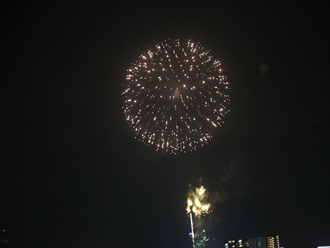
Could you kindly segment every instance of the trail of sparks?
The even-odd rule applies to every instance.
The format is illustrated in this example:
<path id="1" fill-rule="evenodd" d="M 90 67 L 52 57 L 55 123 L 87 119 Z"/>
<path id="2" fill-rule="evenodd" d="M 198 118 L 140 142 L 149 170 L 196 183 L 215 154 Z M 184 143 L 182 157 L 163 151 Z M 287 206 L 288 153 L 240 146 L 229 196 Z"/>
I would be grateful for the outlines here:
<path id="1" fill-rule="evenodd" d="M 227 107 L 230 103 L 229 93 L 230 85 L 227 81 L 227 77 L 222 74 L 221 62 L 212 56 L 210 50 L 206 50 L 200 43 L 194 43 L 189 39 L 182 42 L 178 39 L 164 41 L 142 54 L 136 62 L 127 70 L 126 81 L 123 85 L 125 89 L 121 94 L 124 101 L 123 112 L 130 128 L 135 135 L 136 139 L 148 145 L 155 147 L 157 151 L 166 152 L 173 154 L 196 150 L 197 147 L 208 143 L 217 127 L 224 123 L 223 118 L 229 111 Z"/>
<path id="2" fill-rule="evenodd" d="M 191 229 L 191 234 L 193 246 L 193 248 L 195 248 L 195 237 L 193 225 L 192 213 L 190 211 L 190 215 Z"/>

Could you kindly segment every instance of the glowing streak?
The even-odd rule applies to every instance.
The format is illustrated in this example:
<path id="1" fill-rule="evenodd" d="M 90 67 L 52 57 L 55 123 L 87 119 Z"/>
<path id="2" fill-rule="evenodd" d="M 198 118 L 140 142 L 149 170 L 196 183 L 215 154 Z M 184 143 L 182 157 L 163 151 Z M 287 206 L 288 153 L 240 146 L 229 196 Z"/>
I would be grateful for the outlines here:
<path id="1" fill-rule="evenodd" d="M 195 248 L 195 242 L 194 239 L 195 241 L 195 236 L 194 232 L 193 225 L 192 213 L 190 211 L 190 215 L 191 229 L 191 234 L 193 246 L 193 248 Z"/>

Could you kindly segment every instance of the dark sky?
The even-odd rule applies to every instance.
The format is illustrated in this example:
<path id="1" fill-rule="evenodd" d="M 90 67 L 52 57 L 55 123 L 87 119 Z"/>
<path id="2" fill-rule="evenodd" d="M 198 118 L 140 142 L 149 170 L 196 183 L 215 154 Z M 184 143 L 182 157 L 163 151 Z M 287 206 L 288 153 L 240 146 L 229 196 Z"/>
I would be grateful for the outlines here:
<path id="1" fill-rule="evenodd" d="M 1 87 L 1 178 L 0 227 L 7 230 L 13 247 L 97 247 L 192 247 L 189 238 L 189 220 L 185 213 L 186 195 L 189 183 L 197 184 L 200 177 L 209 193 L 214 212 L 205 219 L 206 230 L 211 238 L 208 247 L 222 247 L 225 239 L 280 235 L 281 247 L 315 247 L 319 245 L 330 245 L 330 199 L 329 66 L 328 14 L 327 5 L 302 3 L 292 4 L 271 4 L 266 1 L 259 4 L 235 4 L 231 1 L 171 3 L 165 1 L 130 4 L 126 1 L 104 4 L 80 1 L 80 3 L 55 4 L 45 3 L 21 5 L 17 3 L 2 8 Z M 222 61 L 224 72 L 232 86 L 230 113 L 226 116 L 224 125 L 217 130 L 211 142 L 196 152 L 177 156 L 161 154 L 135 140 L 127 126 L 122 111 L 121 88 L 127 68 L 142 53 L 158 42 L 168 38 L 190 38 L 212 49 L 214 56 Z M 261 79 L 259 67 L 263 63 L 270 65 L 267 72 Z"/>

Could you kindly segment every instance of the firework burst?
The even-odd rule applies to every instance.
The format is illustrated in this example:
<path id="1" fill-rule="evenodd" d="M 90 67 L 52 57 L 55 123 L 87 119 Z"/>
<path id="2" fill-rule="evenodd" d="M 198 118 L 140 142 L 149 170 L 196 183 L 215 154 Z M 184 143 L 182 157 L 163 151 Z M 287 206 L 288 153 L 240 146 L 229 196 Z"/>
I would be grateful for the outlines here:
<path id="1" fill-rule="evenodd" d="M 199 146 L 207 144 L 216 128 L 221 126 L 224 117 L 227 112 L 230 101 L 228 92 L 230 86 L 220 67 L 221 63 L 211 55 L 211 50 L 207 50 L 199 43 L 195 43 L 190 40 L 181 41 L 177 39 L 173 41 L 169 40 L 162 42 L 139 56 L 138 60 L 127 70 L 126 81 L 122 95 L 124 102 L 123 110 L 130 129 L 135 134 L 135 138 L 148 145 L 154 146 L 157 151 L 168 152 L 172 154 L 195 150 Z"/>

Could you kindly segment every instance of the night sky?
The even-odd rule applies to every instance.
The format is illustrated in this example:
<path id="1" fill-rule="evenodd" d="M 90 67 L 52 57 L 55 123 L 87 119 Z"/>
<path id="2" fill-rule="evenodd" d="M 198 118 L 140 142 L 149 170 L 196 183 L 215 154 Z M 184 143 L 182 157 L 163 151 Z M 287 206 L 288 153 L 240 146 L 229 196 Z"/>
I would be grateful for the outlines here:
<path id="1" fill-rule="evenodd" d="M 105 4 L 77 1 L 73 3 L 10 4 L 2 7 L 1 86 L 1 169 L 0 228 L 5 229 L 11 240 L 11 247 L 68 247 L 77 246 L 98 248 L 109 247 L 165 248 L 192 247 L 189 237 L 190 225 L 185 210 L 189 182 L 198 187 L 200 177 L 210 196 L 213 213 L 205 218 L 206 231 L 211 239 L 206 247 L 223 247 L 224 240 L 264 236 L 280 235 L 280 245 L 286 247 L 315 247 L 319 245 L 330 245 L 330 207 L 329 82 L 329 15 L 326 4 L 307 3 L 271 4 L 267 2 L 236 4 L 231 1 L 171 3 L 165 1 L 129 4 L 126 0 Z M 120 96 L 128 67 L 144 52 L 160 41 L 170 38 L 190 38 L 213 50 L 214 57 L 222 60 L 222 68 L 231 85 L 231 105 L 222 127 L 217 129 L 211 142 L 193 153 L 178 155 L 162 154 L 134 139 L 122 112 L 123 101 Z M 270 66 L 264 76 L 259 68 L 261 64 Z"/>

